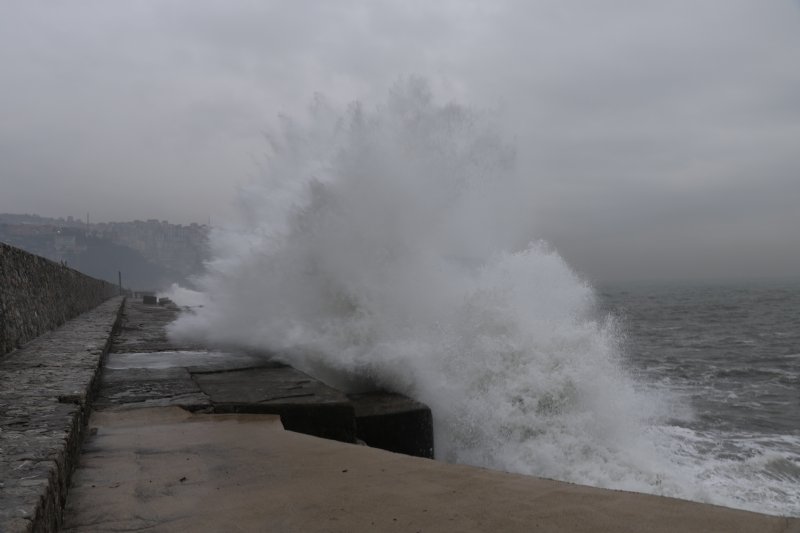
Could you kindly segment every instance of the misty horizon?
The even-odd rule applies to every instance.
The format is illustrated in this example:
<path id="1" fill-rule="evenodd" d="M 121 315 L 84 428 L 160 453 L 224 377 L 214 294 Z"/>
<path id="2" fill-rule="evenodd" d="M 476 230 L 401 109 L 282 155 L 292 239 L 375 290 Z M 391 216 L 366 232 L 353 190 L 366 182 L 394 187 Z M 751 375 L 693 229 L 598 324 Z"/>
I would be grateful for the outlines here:
<path id="1" fill-rule="evenodd" d="M 224 227 L 237 221 L 237 196 L 260 178 L 269 162 L 269 135 L 285 118 L 301 116 L 318 93 L 340 108 L 356 101 L 373 110 L 389 87 L 410 75 L 427 79 L 436 100 L 464 105 L 487 117 L 514 150 L 530 214 L 527 241 L 545 240 L 588 280 L 797 278 L 800 272 L 800 158 L 795 145 L 800 132 L 800 2 L 785 0 L 764 5 L 742 0 L 709 2 L 565 4 L 552 1 L 417 5 L 392 1 L 288 4 L 214 3 L 174 0 L 126 5 L 89 1 L 64 5 L 41 5 L 12 0 L 0 8 L 0 56 L 3 60 L 0 135 L 0 212 L 83 219 L 88 211 L 93 222 L 153 219 Z"/>
<path id="2" fill-rule="evenodd" d="M 593 284 L 599 289 L 616 286 L 621 283 L 642 284 L 671 284 L 700 283 L 740 284 L 780 282 L 800 282 L 800 274 L 781 275 L 775 276 L 742 275 L 722 276 L 716 275 L 712 277 L 693 276 L 681 277 L 676 276 L 670 277 L 657 277 L 653 276 L 593 278 L 588 274 L 574 267 L 576 263 L 565 257 L 566 261 L 575 270 L 576 274 Z M 130 220 L 116 220 L 98 221 L 90 220 L 90 224 L 119 224 L 155 222 L 187 226 L 194 224 L 201 227 L 214 228 L 213 223 L 210 227 L 207 223 L 189 221 L 182 224 L 174 221 L 153 219 L 134 219 Z M 0 213 L 0 218 L 4 215 L 11 215 L 17 217 L 26 217 L 31 216 L 48 220 L 69 222 L 70 217 L 75 226 L 85 226 L 85 219 L 70 215 L 64 216 L 50 216 L 32 213 Z M 556 248 L 563 257 L 564 254 Z M 0 220 L 0 224 L 4 223 Z"/>

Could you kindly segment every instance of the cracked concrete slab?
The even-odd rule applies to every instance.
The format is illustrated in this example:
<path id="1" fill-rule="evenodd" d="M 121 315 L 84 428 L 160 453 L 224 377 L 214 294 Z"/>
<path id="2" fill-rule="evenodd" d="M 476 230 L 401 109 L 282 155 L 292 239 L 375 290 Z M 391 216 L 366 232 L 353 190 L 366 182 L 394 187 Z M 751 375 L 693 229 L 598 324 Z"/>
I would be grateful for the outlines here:
<path id="1" fill-rule="evenodd" d="M 104 369 L 101 386 L 94 404 L 95 409 L 144 407 L 175 405 L 191 410 L 211 409 L 212 405 L 207 395 L 203 393 L 192 379 L 187 369 L 179 367 L 152 369 L 148 368 Z"/>

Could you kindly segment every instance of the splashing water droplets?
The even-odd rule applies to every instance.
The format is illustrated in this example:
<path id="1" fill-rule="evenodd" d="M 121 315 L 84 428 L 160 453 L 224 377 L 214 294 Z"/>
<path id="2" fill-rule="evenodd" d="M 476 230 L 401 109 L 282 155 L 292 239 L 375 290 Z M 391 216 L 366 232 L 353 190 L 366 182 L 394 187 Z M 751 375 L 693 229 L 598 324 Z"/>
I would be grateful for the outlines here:
<path id="1" fill-rule="evenodd" d="M 318 98 L 305 125 L 285 119 L 280 135 L 272 137 L 273 152 L 261 181 L 249 185 L 241 202 L 243 227 L 211 235 L 218 258 L 200 284 L 210 303 L 172 325 L 171 335 L 270 350 L 301 369 L 351 387 L 366 381 L 416 397 L 433 408 L 437 454 L 442 459 L 592 484 L 650 491 L 660 490 L 667 463 L 659 459 L 644 427 L 658 409 L 621 369 L 614 321 L 595 319 L 592 292 L 547 244 L 531 240 L 525 229 L 531 226 L 522 180 L 514 170 L 514 152 L 492 129 L 485 116 L 453 103 L 438 105 L 424 83 L 413 79 L 396 85 L 385 103 L 372 111 L 357 103 L 339 115 Z"/>

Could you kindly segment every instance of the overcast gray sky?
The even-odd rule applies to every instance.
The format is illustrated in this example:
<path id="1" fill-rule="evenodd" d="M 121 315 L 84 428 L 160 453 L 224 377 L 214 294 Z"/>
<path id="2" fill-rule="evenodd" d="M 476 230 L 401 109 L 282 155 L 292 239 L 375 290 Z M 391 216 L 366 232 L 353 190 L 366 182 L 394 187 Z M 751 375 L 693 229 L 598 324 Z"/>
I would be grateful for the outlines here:
<path id="1" fill-rule="evenodd" d="M 265 146 L 263 135 L 279 113 L 298 113 L 317 91 L 341 103 L 382 95 L 401 75 L 427 76 L 438 97 L 492 110 L 516 146 L 520 168 L 531 176 L 530 205 L 536 221 L 535 235 L 548 239 L 576 269 L 592 279 L 781 276 L 800 276 L 800 4 L 797 0 L 649 0 L 323 1 L 169 0 L 44 2 L 0 0 L 0 212 L 28 212 L 51 216 L 90 216 L 96 221 L 159 218 L 181 223 L 221 218 L 229 212 L 236 187 L 254 175 Z"/>

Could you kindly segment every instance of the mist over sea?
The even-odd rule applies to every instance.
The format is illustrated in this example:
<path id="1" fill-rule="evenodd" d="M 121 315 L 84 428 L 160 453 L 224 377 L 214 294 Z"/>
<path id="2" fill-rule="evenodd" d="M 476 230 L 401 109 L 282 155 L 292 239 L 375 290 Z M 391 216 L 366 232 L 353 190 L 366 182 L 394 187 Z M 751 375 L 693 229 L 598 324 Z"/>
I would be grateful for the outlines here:
<path id="1" fill-rule="evenodd" d="M 796 288 L 609 287 L 596 290 L 570 268 L 550 244 L 537 240 L 527 199 L 532 177 L 520 174 L 515 165 L 515 150 L 494 127 L 491 116 L 452 102 L 438 103 L 422 80 L 411 79 L 398 83 L 382 102 L 370 107 L 356 103 L 341 111 L 316 98 L 306 118 L 285 120 L 269 137 L 271 151 L 263 174 L 241 192 L 239 221 L 215 229 L 210 237 L 214 256 L 192 297 L 203 305 L 170 326 L 172 337 L 269 351 L 288 363 L 343 389 L 387 388 L 427 402 L 433 411 L 437 459 L 605 487 L 667 495 L 772 513 L 800 515 L 800 436 L 796 417 L 799 295 Z M 188 291 L 176 290 L 172 296 L 180 303 Z"/>

